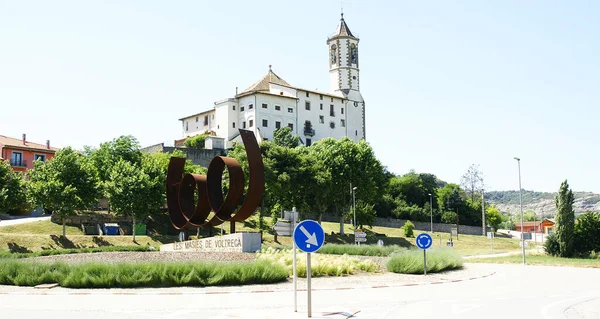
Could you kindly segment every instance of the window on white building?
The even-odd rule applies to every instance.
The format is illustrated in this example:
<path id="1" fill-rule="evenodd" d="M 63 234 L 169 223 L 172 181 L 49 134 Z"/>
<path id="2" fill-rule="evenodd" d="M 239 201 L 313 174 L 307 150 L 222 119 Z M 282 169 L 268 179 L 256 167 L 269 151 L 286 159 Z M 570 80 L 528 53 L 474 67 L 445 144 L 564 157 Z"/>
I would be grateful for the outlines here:
<path id="1" fill-rule="evenodd" d="M 306 110 L 310 110 L 311 108 L 310 103 L 311 102 L 307 101 L 305 103 L 305 108 Z"/>
<path id="2" fill-rule="evenodd" d="M 189 122 L 186 121 L 185 124 L 185 128 L 187 132 L 189 130 L 188 126 Z"/>
<path id="3" fill-rule="evenodd" d="M 242 123 L 242 128 L 246 129 L 244 128 L 246 128 L 246 123 L 244 120 Z"/>
<path id="4" fill-rule="evenodd" d="M 341 114 L 344 114 L 344 109 L 342 106 L 341 110 Z"/>
<path id="5" fill-rule="evenodd" d="M 236 123 L 234 122 L 232 122 L 232 128 L 235 128 L 236 127 Z"/>
<path id="6" fill-rule="evenodd" d="M 356 101 L 354 101 L 354 106 L 357 107 L 358 106 L 358 102 Z"/>
<path id="7" fill-rule="evenodd" d="M 312 142 L 313 141 L 309 138 L 306 138 L 306 146 L 311 146 Z"/>
<path id="8" fill-rule="evenodd" d="M 341 119 L 340 122 L 341 127 L 345 127 L 345 120 L 343 119 Z"/>
<path id="9" fill-rule="evenodd" d="M 263 119 L 262 122 L 262 126 L 264 127 L 268 127 L 268 121 L 267 119 Z"/>
<path id="10" fill-rule="evenodd" d="M 276 121 L 275 123 L 275 127 L 276 129 L 280 129 L 281 127 L 281 122 L 280 121 Z"/>
<path id="11" fill-rule="evenodd" d="M 332 96 L 331 98 L 331 102 L 334 102 L 334 100 Z"/>
<path id="12" fill-rule="evenodd" d="M 240 106 L 240 111 L 243 112 L 245 108 L 243 107 L 245 106 Z"/>
<path id="13" fill-rule="evenodd" d="M 334 107 L 334 105 L 330 105 L 330 116 L 335 116 Z"/>
<path id="14" fill-rule="evenodd" d="M 195 120 L 196 120 L 197 123 L 199 119 L 198 115 Z"/>
<path id="15" fill-rule="evenodd" d="M 324 122 L 324 116 L 320 115 L 319 118 L 319 123 L 323 124 Z"/>
<path id="16" fill-rule="evenodd" d="M 253 104 L 249 104 L 248 110 L 249 109 L 253 109 Z"/>
<path id="17" fill-rule="evenodd" d="M 330 124 L 330 128 L 333 129 L 335 128 L 335 122 L 331 121 Z"/>
<path id="18" fill-rule="evenodd" d="M 291 113 L 293 113 L 293 108 L 288 108 L 288 112 Z"/>
<path id="19" fill-rule="evenodd" d="M 236 106 L 234 105 L 232 105 L 232 109 L 235 111 L 236 110 Z"/>
<path id="20" fill-rule="evenodd" d="M 320 98 L 320 100 L 323 100 L 323 95 L 321 93 Z"/>
<path id="21" fill-rule="evenodd" d="M 267 104 L 266 103 L 262 103 L 262 108 L 267 109 Z"/>
<path id="22" fill-rule="evenodd" d="M 289 122 L 288 126 L 293 132 L 293 125 L 294 124 L 290 123 Z"/>
<path id="23" fill-rule="evenodd" d="M 321 103 L 320 106 L 320 110 L 323 110 L 323 103 Z"/>
<path id="24" fill-rule="evenodd" d="M 207 126 L 209 122 L 209 118 L 207 114 L 204 118 L 204 125 Z"/>
<path id="25" fill-rule="evenodd" d="M 306 97 L 310 97 L 309 94 L 309 92 L 306 92 Z"/>
<path id="26" fill-rule="evenodd" d="M 249 120 L 249 127 L 253 127 L 253 120 Z"/>
<path id="27" fill-rule="evenodd" d="M 357 136 L 357 130 L 355 130 L 355 136 Z"/>
<path id="28" fill-rule="evenodd" d="M 280 111 L 281 110 L 281 106 L 277 105 L 276 104 L 275 109 L 276 111 Z"/>

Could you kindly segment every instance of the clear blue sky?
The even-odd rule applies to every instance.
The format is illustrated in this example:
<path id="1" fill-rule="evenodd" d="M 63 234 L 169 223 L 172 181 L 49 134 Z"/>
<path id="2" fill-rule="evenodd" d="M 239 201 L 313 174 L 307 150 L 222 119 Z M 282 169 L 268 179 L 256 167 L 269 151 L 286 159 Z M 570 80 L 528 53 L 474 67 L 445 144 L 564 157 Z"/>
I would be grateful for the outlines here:
<path id="1" fill-rule="evenodd" d="M 522 158 L 522 188 L 555 192 L 566 177 L 574 190 L 600 192 L 599 146 L 600 94 L 600 1 L 502 1 L 344 1 L 345 18 L 351 30 L 360 37 L 361 91 L 367 103 L 367 139 L 384 165 L 397 175 L 413 170 L 431 173 L 448 182 L 458 182 L 471 163 L 480 164 L 488 190 L 518 189 L 516 155 Z M 339 23 L 340 1 L 13 1 L 3 0 L 0 5 L 0 134 L 19 138 L 25 132 L 32 141 L 43 142 L 49 138 L 55 146 L 95 146 L 123 134 L 135 135 L 144 146 L 182 137 L 179 118 L 211 108 L 214 101 L 234 96 L 236 86 L 246 88 L 266 73 L 270 63 L 276 73 L 295 86 L 327 91 L 329 83 L 326 39 Z"/>

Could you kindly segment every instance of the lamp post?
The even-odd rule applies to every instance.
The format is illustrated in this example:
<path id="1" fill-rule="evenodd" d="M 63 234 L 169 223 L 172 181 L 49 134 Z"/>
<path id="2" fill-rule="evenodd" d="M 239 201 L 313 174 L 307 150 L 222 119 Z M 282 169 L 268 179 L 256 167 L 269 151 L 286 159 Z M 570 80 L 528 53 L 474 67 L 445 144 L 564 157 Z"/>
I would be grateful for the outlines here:
<path id="1" fill-rule="evenodd" d="M 430 232 L 433 233 L 433 224 L 432 213 L 433 215 L 432 206 L 432 195 L 431 193 L 427 194 L 430 196 Z"/>
<path id="2" fill-rule="evenodd" d="M 358 187 L 354 187 L 352 188 L 353 204 L 354 222 L 354 231 L 356 232 L 357 227 L 356 220 L 356 214 L 355 197 L 355 192 L 357 188 Z"/>
<path id="3" fill-rule="evenodd" d="M 520 164 L 520 158 L 516 157 L 514 157 L 515 161 L 516 159 L 518 163 L 519 181 L 519 193 L 520 203 L 521 223 L 521 236 L 522 254 L 523 264 L 526 265 L 525 247 L 524 232 L 523 214 L 522 197 L 521 177 Z"/>

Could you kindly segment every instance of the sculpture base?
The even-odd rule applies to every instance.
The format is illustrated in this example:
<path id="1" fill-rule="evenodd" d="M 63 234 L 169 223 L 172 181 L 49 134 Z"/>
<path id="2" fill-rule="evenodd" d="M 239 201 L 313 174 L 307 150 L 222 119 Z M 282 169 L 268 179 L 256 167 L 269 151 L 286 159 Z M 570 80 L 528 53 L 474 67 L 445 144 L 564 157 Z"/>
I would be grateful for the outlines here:
<path id="1" fill-rule="evenodd" d="M 228 235 L 197 239 L 198 240 L 191 240 L 162 245 L 160 247 L 160 251 L 177 251 L 214 252 L 255 252 L 261 249 L 261 233 L 235 233 Z"/>

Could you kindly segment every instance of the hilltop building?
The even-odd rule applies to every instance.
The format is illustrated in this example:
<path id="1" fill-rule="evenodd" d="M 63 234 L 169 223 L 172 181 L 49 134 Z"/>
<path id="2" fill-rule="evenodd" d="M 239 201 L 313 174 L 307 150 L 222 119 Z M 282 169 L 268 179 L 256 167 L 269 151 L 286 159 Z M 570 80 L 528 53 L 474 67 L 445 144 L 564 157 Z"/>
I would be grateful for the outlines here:
<path id="1" fill-rule="evenodd" d="M 340 138 L 347 136 L 355 141 L 365 138 L 365 103 L 360 91 L 359 51 L 359 38 L 352 34 L 342 15 L 341 20 L 334 34 L 327 39 L 330 83 L 329 92 L 321 92 L 295 87 L 274 72 L 270 65 L 267 74 L 249 87 L 233 97 L 215 102 L 211 109 L 181 118 L 184 139 L 200 134 L 211 134 L 211 145 L 221 145 L 226 148 L 231 147 L 233 142 L 240 142 L 238 128 L 253 130 L 259 140 L 272 140 L 274 131 L 285 126 L 290 127 L 294 135 L 299 135 L 303 144 L 308 146 L 314 142 L 327 137 Z"/>

